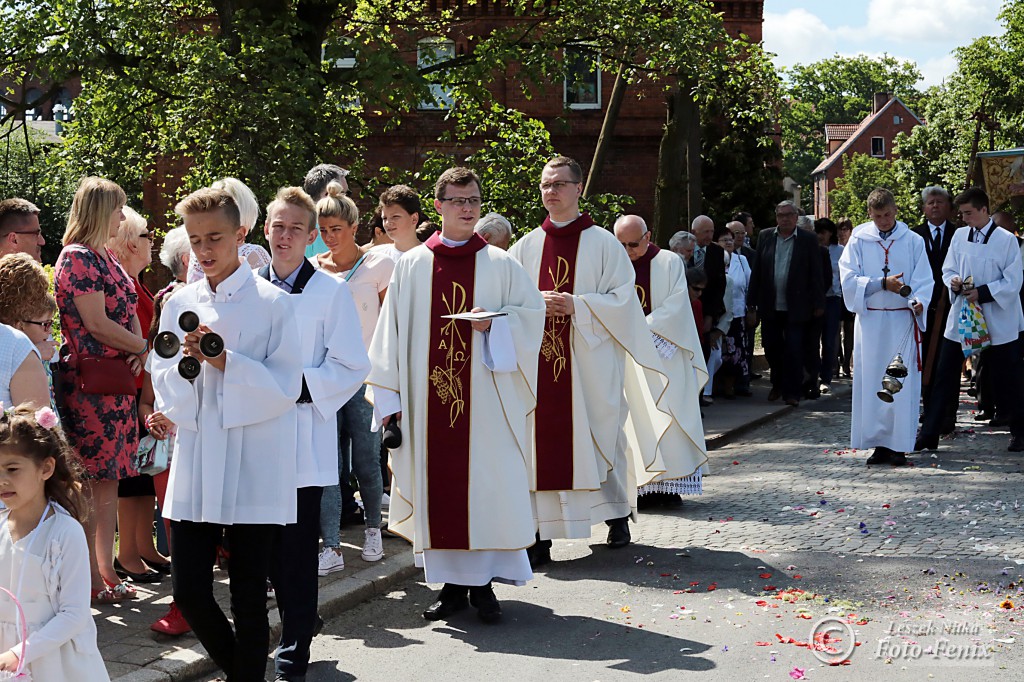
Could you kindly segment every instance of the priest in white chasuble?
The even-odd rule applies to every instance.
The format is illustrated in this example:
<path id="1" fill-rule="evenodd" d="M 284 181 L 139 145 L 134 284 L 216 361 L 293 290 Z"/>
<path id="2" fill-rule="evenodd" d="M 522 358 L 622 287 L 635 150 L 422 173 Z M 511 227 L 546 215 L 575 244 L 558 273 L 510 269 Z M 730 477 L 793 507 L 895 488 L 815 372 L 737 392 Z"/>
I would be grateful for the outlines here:
<path id="1" fill-rule="evenodd" d="M 709 379 L 690 302 L 683 259 L 671 251 L 663 251 L 650 242 L 650 232 L 640 215 L 623 215 L 614 224 L 615 236 L 623 246 L 634 268 L 636 293 L 651 332 L 651 342 L 657 349 L 664 366 L 664 374 L 645 370 L 630 358 L 626 362 L 625 394 L 630 409 L 625 428 L 642 504 L 645 499 L 661 505 L 679 504 L 681 494 L 700 494 L 708 460 L 697 393 Z"/>
<path id="2" fill-rule="evenodd" d="M 856 370 L 853 387 L 851 445 L 855 449 L 875 449 L 865 464 L 902 466 L 907 464 L 905 455 L 914 445 L 920 407 L 922 362 L 920 339 L 927 322 L 925 314 L 934 286 L 924 240 L 896 218 L 896 202 L 888 190 L 876 189 L 867 199 L 869 222 L 856 227 L 839 261 L 841 286 L 846 307 L 856 315 L 854 338 L 854 363 Z M 879 399 L 879 393 L 885 387 L 890 400 Z"/>
<path id="3" fill-rule="evenodd" d="M 509 251 L 522 264 L 545 299 L 547 316 L 538 368 L 537 408 L 531 420 L 532 480 L 538 536 L 530 555 L 534 566 L 550 561 L 551 538 L 588 538 L 595 523 L 609 524 L 608 545 L 615 549 L 631 543 L 628 520 L 635 513 L 636 483 L 627 453 L 625 426 L 629 410 L 624 395 L 626 357 L 631 356 L 639 365 L 657 372 L 662 368 L 635 292 L 633 268 L 621 245 L 609 231 L 595 225 L 589 216 L 579 212 L 583 175 L 578 163 L 566 157 L 555 157 L 544 166 L 540 184 L 542 200 L 549 213 L 542 226 L 523 237 Z"/>
<path id="4" fill-rule="evenodd" d="M 537 361 L 544 324 L 544 301 L 520 264 L 473 232 L 480 213 L 481 189 L 477 176 L 466 168 L 453 168 L 442 174 L 435 187 L 435 207 L 442 217 L 442 229 L 420 247 L 413 248 L 397 264 L 370 348 L 371 367 L 367 397 L 374 405 L 375 422 L 386 425 L 399 418 L 403 443 L 391 451 L 393 477 L 389 529 L 413 542 L 416 564 L 424 568 L 427 583 L 445 583 L 437 601 L 422 614 L 429 620 L 444 619 L 472 603 L 483 622 L 498 621 L 502 613 L 491 586 L 492 580 L 521 586 L 533 576 L 525 549 L 533 543 L 534 533 L 527 462 L 528 445 L 527 416 L 535 407 Z M 481 320 L 451 318 L 473 312 L 498 314 Z"/>

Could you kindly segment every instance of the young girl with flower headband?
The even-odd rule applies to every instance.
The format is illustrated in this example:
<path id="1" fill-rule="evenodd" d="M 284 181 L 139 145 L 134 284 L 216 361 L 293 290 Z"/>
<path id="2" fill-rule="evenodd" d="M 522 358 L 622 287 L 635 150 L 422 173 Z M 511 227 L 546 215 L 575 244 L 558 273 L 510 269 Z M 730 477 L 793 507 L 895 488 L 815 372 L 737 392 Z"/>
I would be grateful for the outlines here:
<path id="1" fill-rule="evenodd" d="M 80 521 L 88 511 L 79 480 L 80 465 L 56 427 L 57 417 L 49 407 L 36 410 L 23 406 L 4 410 L 0 405 L 0 500 L 5 506 L 0 512 L 0 585 L 8 586 L 19 602 L 24 613 L 24 622 L 10 596 L 0 595 L 0 671 L 26 673 L 37 682 L 65 680 L 109 681 L 97 644 L 97 633 L 90 609 L 90 566 L 85 534 Z"/>

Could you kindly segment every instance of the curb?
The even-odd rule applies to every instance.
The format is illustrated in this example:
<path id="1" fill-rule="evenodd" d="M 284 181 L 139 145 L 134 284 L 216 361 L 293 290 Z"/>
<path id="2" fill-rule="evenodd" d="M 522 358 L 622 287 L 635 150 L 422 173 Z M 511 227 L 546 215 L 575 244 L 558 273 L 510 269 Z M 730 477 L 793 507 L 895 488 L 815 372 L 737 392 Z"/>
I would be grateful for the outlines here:
<path id="1" fill-rule="evenodd" d="M 319 591 L 318 611 L 326 621 L 378 595 L 388 592 L 396 585 L 406 581 L 418 574 L 421 570 L 414 566 L 412 552 L 402 551 L 375 564 L 323 586 Z M 218 668 L 209 657 L 200 643 L 191 647 L 174 651 L 144 667 L 112 679 L 111 682 L 189 682 L 215 672 Z M 277 608 L 270 607 L 269 616 L 272 642 L 277 642 L 282 626 Z"/>

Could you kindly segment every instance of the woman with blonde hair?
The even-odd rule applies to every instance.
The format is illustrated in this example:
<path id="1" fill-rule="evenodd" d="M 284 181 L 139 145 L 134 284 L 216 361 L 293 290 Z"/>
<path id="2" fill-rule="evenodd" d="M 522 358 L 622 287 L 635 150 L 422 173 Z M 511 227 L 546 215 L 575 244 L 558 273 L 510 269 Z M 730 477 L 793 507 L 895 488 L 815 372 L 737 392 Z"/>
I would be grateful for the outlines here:
<path id="1" fill-rule="evenodd" d="M 358 209 L 338 182 L 330 182 L 327 193 L 316 205 L 319 229 L 328 251 L 317 255 L 314 264 L 321 269 L 347 282 L 357 308 L 364 345 L 368 348 L 394 268 L 394 261 L 377 248 L 362 252 L 355 239 L 359 220 Z M 371 430 L 372 406 L 364 399 L 364 386 L 337 413 L 339 440 L 339 472 L 342 486 L 346 487 L 350 469 L 355 473 L 364 507 L 365 537 L 362 558 L 367 561 L 376 561 L 384 557 L 380 531 L 383 483 L 380 461 L 380 436 Z M 325 487 L 321 503 L 321 534 L 325 543 L 319 559 L 319 575 L 325 575 L 345 568 L 340 546 L 340 519 L 344 500 L 341 486 Z M 352 496 L 349 488 L 345 496 Z"/>
<path id="2" fill-rule="evenodd" d="M 242 226 L 246 227 L 246 234 L 250 233 L 258 220 L 260 210 L 259 203 L 251 189 L 241 181 L 232 177 L 227 177 L 213 183 L 210 187 L 225 191 L 231 195 L 238 207 Z M 272 259 L 269 253 L 262 247 L 256 244 L 250 244 L 242 240 L 238 242 L 238 254 L 240 262 L 247 263 L 251 269 L 257 270 L 270 263 Z M 191 283 L 204 277 L 203 271 L 194 254 L 190 254 L 187 282 Z"/>
<path id="3" fill-rule="evenodd" d="M 91 561 L 91 586 L 93 603 L 109 603 L 135 597 L 135 589 L 119 580 L 112 563 L 116 520 L 117 480 L 136 475 L 134 457 L 138 444 L 136 395 L 133 377 L 141 373 L 148 347 L 136 313 L 137 295 L 131 279 L 107 245 L 124 219 L 125 193 L 116 183 L 97 177 L 87 177 L 82 179 L 74 197 L 60 255 L 54 269 L 55 290 L 63 338 L 59 361 L 58 403 L 66 436 L 82 460 L 86 472 L 85 489 L 93 508 L 85 526 Z"/>

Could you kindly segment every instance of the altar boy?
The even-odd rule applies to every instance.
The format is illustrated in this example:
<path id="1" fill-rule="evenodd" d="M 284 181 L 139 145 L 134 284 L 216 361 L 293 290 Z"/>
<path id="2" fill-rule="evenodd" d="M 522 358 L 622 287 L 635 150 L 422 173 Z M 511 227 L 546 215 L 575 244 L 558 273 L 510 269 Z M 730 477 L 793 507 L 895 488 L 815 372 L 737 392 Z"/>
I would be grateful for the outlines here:
<path id="1" fill-rule="evenodd" d="M 178 426 L 169 478 L 164 516 L 171 520 L 174 595 L 177 605 L 204 647 L 231 681 L 264 680 L 269 634 L 265 589 L 273 548 L 281 527 L 296 520 L 296 404 L 302 381 L 300 338 L 288 296 L 238 263 L 237 246 L 248 231 L 241 223 L 238 206 L 227 192 L 208 188 L 192 193 L 175 207 L 182 218 L 192 247 L 205 277 L 181 289 L 165 303 L 159 331 L 172 331 L 182 342 L 182 351 L 169 360 L 152 354 L 151 369 L 157 408 Z M 212 569 L 220 537 L 226 536 L 232 548 L 229 576 L 234 629 L 214 598 Z M 224 351 L 215 357 L 206 357 L 199 346 L 202 338 L 213 331 L 222 337 Z M 199 375 L 191 383 L 177 371 L 182 352 L 202 363 Z M 179 325 L 179 316 L 186 311 L 197 313 L 202 326 L 187 335 Z"/>
<path id="2" fill-rule="evenodd" d="M 286 292 L 294 311 L 301 342 L 295 347 L 303 362 L 302 388 L 297 407 L 297 520 L 284 527 L 270 571 L 282 620 L 281 642 L 274 660 L 278 680 L 305 680 L 310 645 L 317 621 L 318 554 L 320 506 L 323 487 L 339 484 L 337 457 L 338 437 L 336 413 L 358 391 L 370 368 L 356 308 L 347 284 L 316 269 L 305 257 L 305 249 L 317 237 L 315 204 L 300 187 L 282 188 L 267 208 L 264 231 L 272 254 L 272 263 L 259 271 L 258 276 Z"/>

